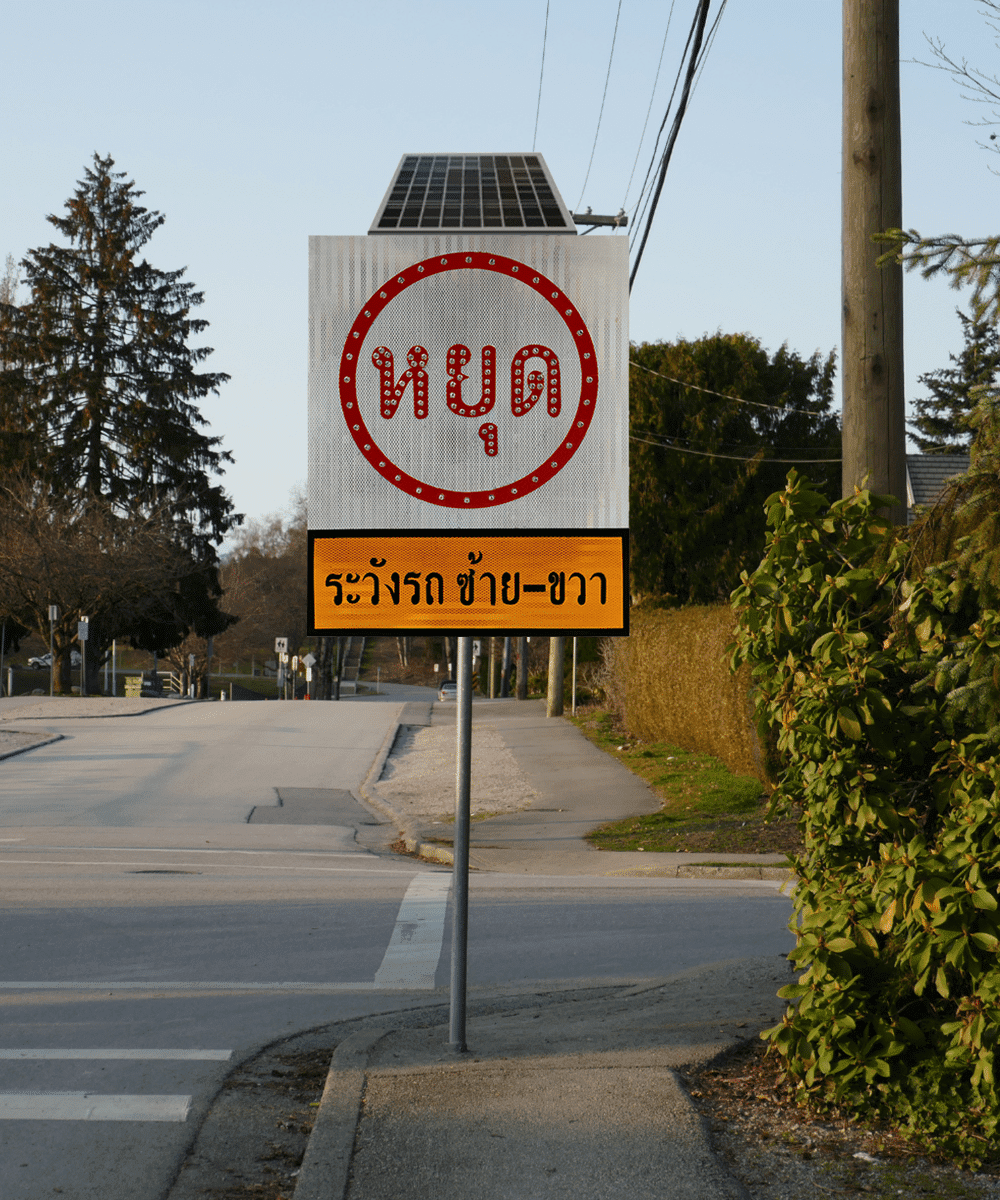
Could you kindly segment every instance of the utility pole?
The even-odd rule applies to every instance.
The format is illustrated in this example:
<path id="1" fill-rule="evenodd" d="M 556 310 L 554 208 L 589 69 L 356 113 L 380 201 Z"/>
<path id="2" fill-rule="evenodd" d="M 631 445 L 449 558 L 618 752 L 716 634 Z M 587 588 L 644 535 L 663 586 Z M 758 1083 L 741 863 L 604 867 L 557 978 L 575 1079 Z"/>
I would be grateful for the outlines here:
<path id="1" fill-rule="evenodd" d="M 563 716 L 564 708 L 564 670 L 565 636 L 555 636 L 549 638 L 549 667 L 548 672 L 547 717 Z"/>
<path id="2" fill-rule="evenodd" d="M 528 699 L 528 636 L 517 637 L 517 663 L 516 686 L 516 697 L 519 701 Z"/>
<path id="3" fill-rule="evenodd" d="M 894 495 L 901 504 L 887 513 L 896 524 L 906 523 L 906 484 L 903 357 L 903 287 L 901 266 L 876 267 L 882 248 L 872 241 L 872 234 L 902 226 L 902 201 L 899 79 L 899 0 L 843 0 L 842 264 L 843 494 L 848 497 L 867 475 L 870 491 Z"/>

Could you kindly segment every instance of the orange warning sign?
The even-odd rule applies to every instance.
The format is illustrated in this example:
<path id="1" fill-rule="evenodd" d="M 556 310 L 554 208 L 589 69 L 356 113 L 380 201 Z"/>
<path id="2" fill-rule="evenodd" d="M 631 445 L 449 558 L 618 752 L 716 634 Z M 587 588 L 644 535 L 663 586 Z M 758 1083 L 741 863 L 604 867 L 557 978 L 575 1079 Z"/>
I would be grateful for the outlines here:
<path id="1" fill-rule="evenodd" d="M 435 631 L 491 633 L 627 633 L 627 534 L 583 531 L 486 534 L 473 531 L 423 533 L 309 533 L 309 633 L 330 634 L 348 631 L 416 634 Z"/>

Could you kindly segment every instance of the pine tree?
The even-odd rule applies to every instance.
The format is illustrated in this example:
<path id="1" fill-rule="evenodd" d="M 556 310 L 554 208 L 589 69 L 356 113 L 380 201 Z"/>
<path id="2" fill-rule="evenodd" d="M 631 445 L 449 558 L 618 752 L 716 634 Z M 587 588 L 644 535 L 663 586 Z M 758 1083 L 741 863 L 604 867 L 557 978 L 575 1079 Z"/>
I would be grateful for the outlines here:
<path id="1" fill-rule="evenodd" d="M 961 353 L 948 355 L 953 366 L 921 374 L 919 380 L 931 393 L 915 401 L 916 418 L 909 422 L 912 437 L 924 454 L 955 454 L 968 452 L 971 436 L 969 419 L 977 404 L 996 380 L 1000 365 L 1000 334 L 990 321 L 967 316 L 960 309 L 956 311 L 962 326 L 964 345 Z"/>
<path id="2" fill-rule="evenodd" d="M 114 604 L 99 626 L 100 642 L 126 638 L 139 648 L 163 651 L 194 631 L 202 638 L 222 631 L 235 620 L 220 610 L 217 545 L 241 518 L 215 478 L 231 458 L 218 437 L 207 436 L 198 402 L 228 380 L 228 375 L 199 370 L 212 348 L 188 344 L 208 327 L 190 314 L 204 299 L 180 269 L 166 272 L 152 266 L 141 252 L 166 218 L 139 203 L 143 193 L 123 173 L 113 172 L 114 159 L 95 155 L 61 215 L 47 218 L 66 241 L 31 250 L 21 262 L 29 297 L 13 304 L 9 283 L 0 299 L 0 471 L 8 478 L 30 472 L 40 502 L 49 498 L 77 513 L 92 508 L 127 525 L 153 518 L 166 543 L 183 552 L 188 566 L 179 570 L 174 554 L 158 589 L 149 584 L 143 606 Z M 92 640 L 93 663 L 96 667 L 102 647 Z"/>
<path id="3" fill-rule="evenodd" d="M 198 371 L 212 349 L 188 345 L 208 324 L 189 315 L 204 299 L 184 277 L 184 269 L 162 272 L 139 255 L 165 217 L 140 205 L 143 193 L 122 173 L 113 172 L 114 159 L 95 156 L 62 215 L 47 218 L 68 242 L 30 250 L 22 263 L 31 299 L 9 313 L 3 325 L 3 359 L 20 369 L 22 399 L 31 414 L 36 471 L 64 494 L 100 497 L 114 505 L 169 504 L 180 535 L 197 558 L 215 558 L 211 548 L 236 521 L 231 500 L 212 479 L 231 458 L 218 439 L 201 432 L 206 422 L 195 404 L 228 379 L 226 374 Z"/>

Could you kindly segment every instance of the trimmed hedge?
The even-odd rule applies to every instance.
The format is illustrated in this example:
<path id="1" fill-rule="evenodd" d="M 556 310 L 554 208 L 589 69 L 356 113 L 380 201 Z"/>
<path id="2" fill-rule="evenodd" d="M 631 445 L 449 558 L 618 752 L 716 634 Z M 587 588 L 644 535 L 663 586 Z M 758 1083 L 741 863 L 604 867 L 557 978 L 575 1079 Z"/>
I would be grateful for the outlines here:
<path id="1" fill-rule="evenodd" d="M 728 605 L 668 609 L 636 607 L 630 613 L 631 634 L 619 644 L 618 662 L 626 681 L 626 720 L 629 729 L 647 741 L 670 741 L 689 751 L 714 755 L 735 774 L 751 774 L 766 780 L 765 760 L 754 729 L 750 669 L 745 667 L 731 675 L 725 650 L 734 637 L 738 618 Z"/>

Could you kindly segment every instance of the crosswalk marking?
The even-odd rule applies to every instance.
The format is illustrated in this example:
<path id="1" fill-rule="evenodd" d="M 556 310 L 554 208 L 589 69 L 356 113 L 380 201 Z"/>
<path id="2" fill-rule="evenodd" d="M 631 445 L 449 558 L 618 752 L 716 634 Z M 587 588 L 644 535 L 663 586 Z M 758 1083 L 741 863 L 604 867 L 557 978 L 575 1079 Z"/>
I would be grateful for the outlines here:
<path id="1" fill-rule="evenodd" d="M 53 1048 L 0 1048 L 0 1060 L 76 1060 L 167 1061 L 228 1061 L 232 1055 L 232 1050 L 165 1049 L 73 1048 L 57 1049 Z"/>
<path id="2" fill-rule="evenodd" d="M 392 935 L 381 965 L 375 975 L 374 984 L 376 988 L 405 987 L 426 989 L 434 987 L 434 979 L 442 948 L 448 893 L 452 882 L 450 874 L 436 874 L 415 875 L 403 898 Z"/>
<path id="3" fill-rule="evenodd" d="M 191 1106 L 191 1096 L 177 1095 L 145 1095 L 99 1094 L 83 1092 L 0 1092 L 0 1120 L 64 1120 L 170 1122 L 185 1122 Z"/>

